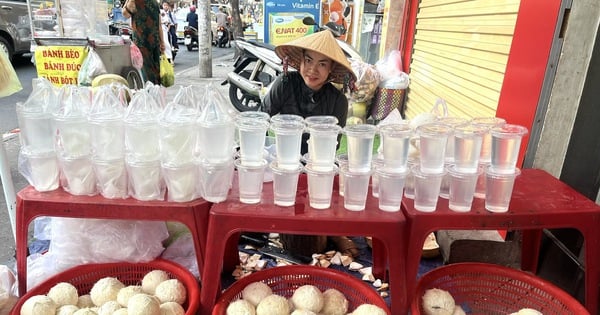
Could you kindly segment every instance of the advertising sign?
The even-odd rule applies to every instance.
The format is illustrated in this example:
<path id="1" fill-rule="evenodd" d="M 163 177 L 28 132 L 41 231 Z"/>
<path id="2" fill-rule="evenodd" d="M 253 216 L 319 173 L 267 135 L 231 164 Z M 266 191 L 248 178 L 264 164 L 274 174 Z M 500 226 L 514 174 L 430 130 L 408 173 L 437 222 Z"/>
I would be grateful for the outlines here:
<path id="1" fill-rule="evenodd" d="M 60 86 L 68 84 L 77 85 L 79 71 L 84 60 L 87 55 L 86 46 L 38 46 L 35 50 L 35 60 L 38 77 L 44 77 L 56 86 Z"/>
<path id="2" fill-rule="evenodd" d="M 311 16 L 317 23 L 320 23 L 321 0 L 265 0 L 264 8 L 265 12 L 264 35 L 264 42 L 269 43 L 276 46 L 306 35 L 314 32 L 313 26 L 307 26 L 302 23 L 302 19 L 307 16 Z"/>

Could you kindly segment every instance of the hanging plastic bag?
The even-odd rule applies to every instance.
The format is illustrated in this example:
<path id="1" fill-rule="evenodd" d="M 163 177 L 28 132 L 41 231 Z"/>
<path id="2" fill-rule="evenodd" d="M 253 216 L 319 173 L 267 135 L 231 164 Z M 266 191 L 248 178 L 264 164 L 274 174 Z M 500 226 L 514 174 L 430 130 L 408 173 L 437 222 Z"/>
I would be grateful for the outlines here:
<path id="1" fill-rule="evenodd" d="M 0 97 L 3 97 L 11 95 L 21 90 L 22 86 L 14 69 L 8 57 L 5 53 L 0 53 Z"/>
<path id="2" fill-rule="evenodd" d="M 108 73 L 102 60 L 96 51 L 91 46 L 78 74 L 78 79 L 79 85 L 87 86 L 91 86 L 94 78 L 99 75 Z"/>
<path id="3" fill-rule="evenodd" d="M 356 85 L 356 89 L 352 92 L 351 97 L 354 102 L 369 102 L 373 97 L 378 86 L 380 82 L 380 76 L 375 66 L 369 64 L 359 60 L 354 60 L 350 63 L 352 68 L 357 77 Z"/>
<path id="4" fill-rule="evenodd" d="M 165 54 L 162 54 L 160 60 L 160 73 L 161 85 L 168 87 L 172 86 L 174 84 L 175 78 L 173 65 L 170 63 Z"/>
<path id="5" fill-rule="evenodd" d="M 131 62 L 134 68 L 138 69 L 136 70 L 140 70 L 143 66 L 143 57 L 141 52 L 139 48 L 135 43 L 131 42 L 130 48 Z"/>

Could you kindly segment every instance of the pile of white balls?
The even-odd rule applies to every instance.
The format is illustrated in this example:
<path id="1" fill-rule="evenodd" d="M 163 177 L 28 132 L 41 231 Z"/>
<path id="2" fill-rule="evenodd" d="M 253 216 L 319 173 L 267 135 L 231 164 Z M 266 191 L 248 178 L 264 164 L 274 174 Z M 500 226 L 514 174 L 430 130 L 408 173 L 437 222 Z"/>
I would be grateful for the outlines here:
<path id="1" fill-rule="evenodd" d="M 422 305 L 425 315 L 465 315 L 464 310 L 458 305 L 456 305 L 455 300 L 449 292 L 441 289 L 434 288 L 426 290 L 422 298 Z M 542 313 L 530 308 L 524 308 L 516 312 L 509 315 L 543 315 Z"/>
<path id="2" fill-rule="evenodd" d="M 58 283 L 52 287 L 46 295 L 34 295 L 27 299 L 23 304 L 20 311 L 20 315 L 184 315 L 185 311 L 182 305 L 187 300 L 187 291 L 182 282 L 177 279 L 170 279 L 167 273 L 162 270 L 152 270 L 144 276 L 140 285 L 126 285 L 114 277 L 106 277 L 99 280 L 95 283 L 89 293 L 80 296 L 76 287 L 70 283 L 64 282 Z"/>
<path id="3" fill-rule="evenodd" d="M 242 292 L 242 298 L 232 302 L 228 305 L 226 315 L 340 315 L 387 315 L 386 311 L 377 306 L 370 304 L 363 304 L 357 307 L 352 313 L 348 313 L 349 303 L 344 294 L 333 288 L 328 289 L 323 292 L 317 287 L 313 285 L 304 285 L 297 288 L 289 299 L 273 293 L 271 287 L 262 282 L 253 282 L 245 287 Z"/>

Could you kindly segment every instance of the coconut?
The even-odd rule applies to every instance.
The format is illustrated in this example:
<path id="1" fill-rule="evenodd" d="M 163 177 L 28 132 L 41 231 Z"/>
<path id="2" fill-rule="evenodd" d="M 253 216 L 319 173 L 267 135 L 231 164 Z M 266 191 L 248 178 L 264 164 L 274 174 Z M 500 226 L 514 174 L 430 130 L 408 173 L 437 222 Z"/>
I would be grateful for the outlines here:
<path id="1" fill-rule="evenodd" d="M 161 303 L 171 302 L 175 302 L 179 304 L 183 304 L 186 301 L 187 293 L 186 289 L 182 282 L 177 279 L 171 279 L 164 281 L 157 285 L 155 291 L 155 296 L 159 299 Z"/>
<path id="2" fill-rule="evenodd" d="M 304 285 L 297 288 L 294 292 L 291 299 L 295 309 L 309 310 L 316 313 L 319 313 L 323 307 L 324 303 L 323 295 L 319 288 L 313 285 Z"/>
<path id="3" fill-rule="evenodd" d="M 242 291 L 242 298 L 250 303 L 255 306 L 259 304 L 261 300 L 268 296 L 272 294 L 272 289 L 266 284 L 262 282 L 255 282 L 246 286 Z"/>
<path id="4" fill-rule="evenodd" d="M 61 282 L 56 284 L 51 288 L 47 294 L 47 296 L 53 300 L 59 307 L 65 305 L 76 305 L 78 300 L 79 295 L 76 287 L 69 283 L 65 282 Z"/>
<path id="5" fill-rule="evenodd" d="M 90 295 L 91 299 L 95 306 L 100 306 L 108 301 L 116 301 L 118 293 L 125 285 L 116 278 L 112 277 L 106 277 L 99 280 L 95 283 L 90 291 Z"/>
<path id="6" fill-rule="evenodd" d="M 287 300 L 285 297 L 273 294 L 268 296 L 261 300 L 261 302 L 257 305 L 256 310 L 256 315 L 289 315 L 290 313 L 289 305 Z"/>
<path id="7" fill-rule="evenodd" d="M 253 305 L 248 301 L 243 299 L 239 299 L 229 304 L 226 310 L 226 315 L 256 315 L 256 311 L 254 305 Z"/>

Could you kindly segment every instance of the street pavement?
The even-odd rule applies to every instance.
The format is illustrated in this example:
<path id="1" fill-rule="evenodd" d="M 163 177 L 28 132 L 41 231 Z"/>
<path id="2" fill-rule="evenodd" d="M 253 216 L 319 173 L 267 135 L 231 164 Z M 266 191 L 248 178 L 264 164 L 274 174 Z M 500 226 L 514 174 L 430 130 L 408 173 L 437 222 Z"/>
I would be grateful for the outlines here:
<path id="1" fill-rule="evenodd" d="M 166 89 L 166 100 L 170 101 L 176 96 L 181 87 L 191 86 L 199 89 L 203 89 L 209 86 L 217 89 L 224 99 L 229 100 L 228 95 L 229 84 L 222 86 L 221 82 L 227 77 L 227 73 L 233 69 L 234 58 L 234 53 L 232 49 L 230 53 L 212 59 L 212 78 L 200 78 L 198 65 L 175 73 L 175 84 Z M 15 242 L 9 217 L 4 193 L 0 197 L 0 265 L 6 265 L 14 269 L 15 265 L 14 257 L 15 249 Z M 3 143 L 6 150 L 8 162 L 10 168 L 14 191 L 17 192 L 28 185 L 27 181 L 23 177 L 18 171 L 18 153 L 20 149 L 19 137 L 18 132 L 13 132 L 2 135 Z M 4 187 L 5 182 L 1 184 L 4 192 Z M 33 228 L 33 223 L 30 227 L 30 232 Z M 235 110 L 232 105 L 232 110 Z"/>

